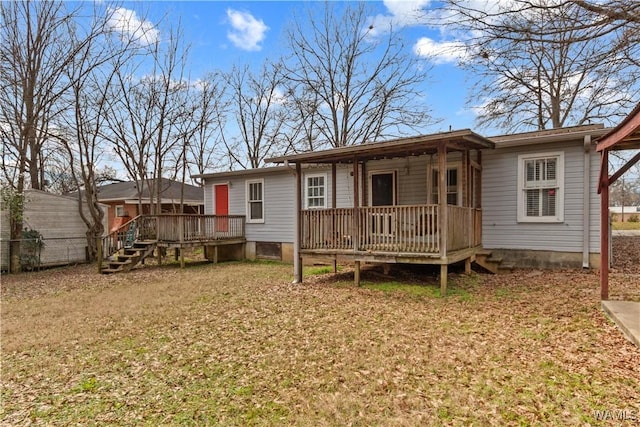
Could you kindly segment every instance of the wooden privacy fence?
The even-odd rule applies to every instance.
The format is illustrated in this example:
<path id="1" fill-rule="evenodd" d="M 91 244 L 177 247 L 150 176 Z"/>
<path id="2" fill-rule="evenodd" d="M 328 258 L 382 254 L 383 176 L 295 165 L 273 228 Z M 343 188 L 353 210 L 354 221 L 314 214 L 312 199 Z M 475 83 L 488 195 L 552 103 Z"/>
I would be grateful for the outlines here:
<path id="1" fill-rule="evenodd" d="M 440 250 L 438 226 L 439 205 L 407 205 L 401 206 L 367 207 L 312 210 L 302 210 L 301 215 L 302 234 L 301 239 L 301 249 L 323 249 L 373 251 L 384 251 L 437 254 Z M 481 210 L 468 207 L 448 206 L 447 250 L 456 250 L 481 245 Z"/>

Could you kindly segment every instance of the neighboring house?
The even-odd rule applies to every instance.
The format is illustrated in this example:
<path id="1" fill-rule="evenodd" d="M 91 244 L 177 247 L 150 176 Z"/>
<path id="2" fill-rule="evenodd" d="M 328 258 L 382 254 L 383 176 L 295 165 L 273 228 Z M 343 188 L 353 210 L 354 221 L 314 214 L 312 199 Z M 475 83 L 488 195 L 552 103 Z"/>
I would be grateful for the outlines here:
<path id="1" fill-rule="evenodd" d="M 627 222 L 630 221 L 636 222 L 640 221 L 640 206 L 613 206 L 609 208 L 613 221 Z"/>
<path id="2" fill-rule="evenodd" d="M 108 205 L 108 230 L 113 231 L 137 215 L 152 213 L 151 203 L 156 204 L 156 198 L 150 196 L 150 184 L 155 189 L 155 180 L 150 180 L 142 185 L 140 181 L 119 182 L 98 187 L 98 201 Z M 174 213 L 197 214 L 203 213 L 204 202 L 203 197 L 203 188 L 163 178 L 159 181 L 161 196 L 161 213 Z M 138 188 L 142 188 L 142 192 L 139 196 Z M 181 202 L 183 207 L 181 210 Z"/>
<path id="3" fill-rule="evenodd" d="M 486 138 L 467 130 L 443 133 L 281 157 L 271 160 L 288 165 L 240 171 L 200 175 L 205 181 L 205 213 L 246 215 L 246 257 L 271 257 L 296 262 L 299 257 L 323 256 L 343 256 L 354 261 L 432 263 L 445 266 L 454 262 L 487 259 L 487 251 L 505 263 L 523 267 L 599 267 L 599 212 L 597 190 L 599 160 L 593 141 L 607 132 L 601 125 L 575 127 Z M 298 165 L 301 180 L 297 181 L 296 169 Z M 300 215 L 295 214 L 299 204 Z"/>
<path id="4" fill-rule="evenodd" d="M 23 224 L 24 228 L 38 231 L 43 237 L 44 247 L 39 254 L 39 266 L 51 266 L 87 262 L 87 256 L 86 225 L 79 214 L 77 198 L 57 195 L 31 189 L 25 191 L 25 203 Z M 0 235 L 1 239 L 0 256 L 0 269 L 4 271 L 9 269 L 9 250 L 10 228 L 8 212 L 2 211 L 0 221 Z M 107 219 L 105 214 L 103 223 L 106 231 Z M 102 205 L 103 210 L 106 214 L 107 205 Z"/>

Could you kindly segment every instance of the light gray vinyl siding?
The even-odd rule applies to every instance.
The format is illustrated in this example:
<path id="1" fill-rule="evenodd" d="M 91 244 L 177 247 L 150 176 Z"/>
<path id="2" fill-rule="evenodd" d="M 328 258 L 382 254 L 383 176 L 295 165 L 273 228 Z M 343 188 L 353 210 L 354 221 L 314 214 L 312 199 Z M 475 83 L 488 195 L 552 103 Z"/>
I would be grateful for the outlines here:
<path id="1" fill-rule="evenodd" d="M 86 225 L 83 221 L 78 211 L 78 201 L 74 198 L 66 197 L 35 190 L 26 190 L 25 195 L 25 207 L 23 223 L 24 228 L 36 230 L 41 234 L 45 245 L 40 255 L 40 265 L 45 266 L 84 262 L 86 261 Z M 2 269 L 7 269 L 9 261 L 9 246 L 8 241 L 10 236 L 8 214 L 2 211 L 2 226 L 1 236 L 2 240 L 1 255 Z M 105 215 L 103 222 L 104 230 L 108 228 L 105 205 L 104 209 Z"/>
<path id="2" fill-rule="evenodd" d="M 483 171 L 482 176 L 483 243 L 484 248 L 518 249 L 581 252 L 583 243 L 583 183 L 584 160 L 583 144 L 581 140 L 573 143 L 548 144 L 526 147 L 498 148 L 494 150 L 484 150 L 482 160 Z M 518 162 L 518 156 L 522 154 L 564 152 L 564 221 L 559 223 L 517 223 Z M 591 152 L 591 182 L 585 184 L 590 186 L 590 210 L 591 214 L 590 247 L 591 252 L 598 252 L 599 226 L 598 196 L 596 195 L 598 170 L 598 154 Z"/>
<path id="3" fill-rule="evenodd" d="M 206 180 L 204 195 L 205 203 L 205 214 L 215 214 L 214 184 L 229 184 L 229 215 L 247 215 L 246 182 L 262 179 L 264 183 L 263 188 L 264 223 L 246 223 L 245 233 L 247 241 L 278 242 L 292 243 L 294 239 L 295 183 L 293 172 L 281 171 L 277 173 L 259 174 L 227 178 L 219 180 L 211 179 Z"/>

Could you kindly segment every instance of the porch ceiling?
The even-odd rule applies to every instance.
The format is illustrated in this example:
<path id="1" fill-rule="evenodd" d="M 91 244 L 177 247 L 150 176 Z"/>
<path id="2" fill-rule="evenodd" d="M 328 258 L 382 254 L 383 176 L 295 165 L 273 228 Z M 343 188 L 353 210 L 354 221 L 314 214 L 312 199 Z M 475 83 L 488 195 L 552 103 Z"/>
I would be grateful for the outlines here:
<path id="1" fill-rule="evenodd" d="M 445 144 L 447 151 L 465 151 L 475 149 L 492 149 L 495 145 L 493 141 L 469 130 L 469 129 L 419 136 L 397 139 L 385 142 L 369 143 L 358 145 L 270 158 L 266 162 L 281 163 L 285 162 L 294 163 L 352 163 L 356 160 L 361 161 L 388 158 L 413 156 L 437 153 L 439 144 Z"/>
<path id="2" fill-rule="evenodd" d="M 597 151 L 610 150 L 619 150 L 640 149 L 640 104 L 638 104 L 630 114 L 619 124 L 608 133 L 597 141 Z"/>

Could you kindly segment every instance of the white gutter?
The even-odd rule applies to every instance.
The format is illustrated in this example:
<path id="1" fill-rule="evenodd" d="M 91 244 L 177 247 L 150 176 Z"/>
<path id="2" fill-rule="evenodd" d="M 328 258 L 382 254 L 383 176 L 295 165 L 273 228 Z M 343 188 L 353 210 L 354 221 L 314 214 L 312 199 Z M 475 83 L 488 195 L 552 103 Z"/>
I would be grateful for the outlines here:
<path id="1" fill-rule="evenodd" d="M 583 255 L 582 264 L 583 268 L 589 268 L 590 266 L 589 260 L 590 244 L 590 195 L 591 187 L 590 183 L 591 157 L 590 153 L 591 151 L 591 135 L 585 135 L 583 144 L 584 150 L 583 187 Z"/>

